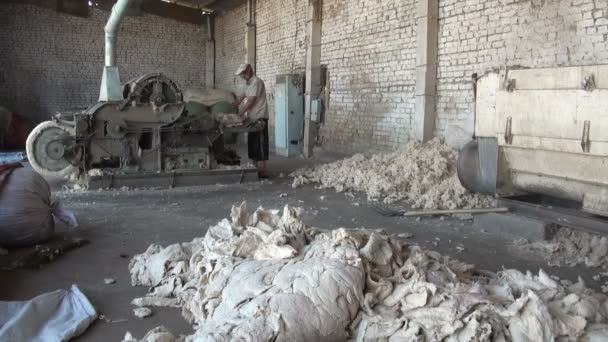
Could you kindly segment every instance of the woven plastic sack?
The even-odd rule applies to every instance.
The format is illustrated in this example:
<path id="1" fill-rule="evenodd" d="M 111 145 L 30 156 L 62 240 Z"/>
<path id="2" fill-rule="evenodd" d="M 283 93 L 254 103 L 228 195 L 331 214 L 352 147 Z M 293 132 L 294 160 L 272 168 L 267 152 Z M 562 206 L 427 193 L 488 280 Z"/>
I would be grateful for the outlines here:
<path id="1" fill-rule="evenodd" d="M 59 203 L 51 203 L 51 197 L 50 188 L 45 179 L 33 170 L 20 167 L 6 170 L 0 174 L 0 245 L 9 247 L 16 246 L 28 246 L 37 244 L 49 239 L 54 234 L 54 217 L 72 227 L 76 227 L 76 221 L 71 213 L 62 209 Z"/>

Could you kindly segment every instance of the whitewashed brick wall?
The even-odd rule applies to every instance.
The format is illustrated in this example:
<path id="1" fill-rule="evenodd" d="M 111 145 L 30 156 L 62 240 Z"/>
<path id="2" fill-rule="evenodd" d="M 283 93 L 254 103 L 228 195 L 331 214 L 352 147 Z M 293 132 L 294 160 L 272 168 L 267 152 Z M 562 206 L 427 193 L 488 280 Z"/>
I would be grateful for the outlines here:
<path id="1" fill-rule="evenodd" d="M 274 140 L 274 102 L 273 89 L 276 82 L 276 75 L 280 74 L 304 72 L 306 49 L 305 43 L 306 27 L 306 15 L 307 1 L 299 0 L 257 0 L 256 15 L 256 74 L 265 82 L 270 119 L 269 123 L 271 144 Z M 216 87 L 231 90 L 235 92 L 241 92 L 245 82 L 233 75 L 240 63 L 246 62 L 245 36 L 247 17 L 247 6 L 245 2 L 244 4 L 232 10 L 220 13 L 216 19 Z"/>
<path id="2" fill-rule="evenodd" d="M 474 116 L 474 97 L 471 76 L 474 72 L 480 75 L 491 69 L 508 66 L 547 67 L 608 63 L 608 0 L 488 0 L 482 1 L 440 0 L 439 23 L 439 52 L 437 114 L 436 133 L 451 141 L 459 135 L 468 134 L 472 131 Z"/>
<path id="3" fill-rule="evenodd" d="M 608 0 L 439 0 L 439 37 L 436 134 L 457 145 L 472 134 L 474 103 L 472 73 L 480 75 L 491 69 L 507 66 L 544 67 L 608 63 Z M 325 124 L 321 132 L 326 148 L 347 151 L 372 150 L 390 150 L 400 147 L 410 139 L 414 105 L 416 34 L 416 0 L 323 0 L 322 17 L 322 63 L 328 65 L 331 84 L 331 98 Z M 257 52 L 258 73 L 266 82 L 268 89 L 272 88 L 276 74 L 303 70 L 306 50 L 305 37 L 306 1 L 258 0 L 257 12 L 258 22 Z M 239 9 L 244 26 L 246 6 Z M 238 32 L 244 40 L 244 29 Z"/>
<path id="4" fill-rule="evenodd" d="M 414 113 L 415 55 L 416 27 L 414 18 L 415 0 L 400 1 L 346 0 L 323 0 L 322 63 L 328 65 L 331 82 L 331 107 L 326 115 L 326 122 L 321 133 L 324 137 L 325 145 L 334 150 L 381 150 L 394 149 L 409 140 L 411 117 Z M 266 83 L 272 127 L 274 116 L 274 100 L 272 92 L 277 74 L 304 72 L 306 52 L 306 18 L 308 0 L 257 0 L 256 16 L 257 20 L 257 73 Z M 220 26 L 229 24 L 243 28 L 235 31 L 242 36 L 234 40 L 244 43 L 244 26 L 246 19 L 246 4 L 237 9 L 223 14 L 222 19 L 216 21 L 216 35 L 231 28 Z M 216 71 L 228 64 L 231 71 L 236 64 L 224 56 L 216 60 Z M 234 22 L 226 17 L 231 15 L 238 20 Z"/>
<path id="5" fill-rule="evenodd" d="M 233 75 L 240 64 L 246 62 L 246 55 L 245 36 L 247 28 L 247 5 L 242 5 L 232 10 L 217 14 L 215 21 L 215 47 L 216 51 L 215 78 L 215 82 L 216 88 L 237 91 L 241 85 L 241 80 Z"/>
<path id="6" fill-rule="evenodd" d="M 321 63 L 328 66 L 331 85 L 330 107 L 326 115 L 326 122 L 321 134 L 329 148 L 344 151 L 391 150 L 403 145 L 409 140 L 414 109 L 415 69 L 416 45 L 415 0 L 324 0 L 322 11 L 322 32 Z"/>
<path id="7" fill-rule="evenodd" d="M 97 101 L 104 60 L 104 35 L 103 28 L 110 12 L 93 9 L 90 17 L 84 18 L 59 13 L 51 9 L 30 5 L 12 4 L 0 4 L 0 75 L 0 104 L 24 115 L 35 122 L 46 120 L 57 111 L 85 107 Z M 202 87 L 205 83 L 205 45 L 206 33 L 204 27 L 180 22 L 144 13 L 144 16 L 126 17 L 118 35 L 117 60 L 123 82 L 150 72 L 163 72 L 183 87 Z"/>
<path id="8" fill-rule="evenodd" d="M 471 75 L 506 66 L 543 67 L 608 63 L 608 0 L 440 0 L 436 133 L 452 142 L 471 134 L 474 107 Z M 326 148 L 341 151 L 392 150 L 409 142 L 414 110 L 416 32 L 416 0 L 323 0 L 322 19 L 322 63 L 328 66 L 331 85 L 330 104 L 321 133 Z M 39 120 L 60 109 L 88 105 L 96 100 L 103 59 L 103 28 L 108 12 L 96 11 L 87 19 L 60 14 L 52 10 L 27 5 L 3 4 L 0 8 L 0 33 L 0 102 Z M 203 85 L 205 36 L 204 28 L 146 15 L 127 18 L 121 32 L 118 54 L 123 80 L 148 72 L 160 70 L 175 78 L 183 87 Z M 305 63 L 307 0 L 257 0 L 257 73 L 266 82 L 271 112 L 271 126 L 274 116 L 272 91 L 277 73 L 303 72 Z M 216 86 L 236 91 L 243 83 L 232 75 L 238 64 L 245 61 L 245 40 L 247 8 L 245 4 L 220 14 L 216 20 Z"/>
<path id="9" fill-rule="evenodd" d="M 270 118 L 269 122 L 270 130 L 274 142 L 274 98 L 273 94 L 277 74 L 304 73 L 306 53 L 306 13 L 308 1 L 302 0 L 257 0 L 256 17 L 257 28 L 256 37 L 256 53 L 257 74 L 265 83 L 267 92 Z"/>

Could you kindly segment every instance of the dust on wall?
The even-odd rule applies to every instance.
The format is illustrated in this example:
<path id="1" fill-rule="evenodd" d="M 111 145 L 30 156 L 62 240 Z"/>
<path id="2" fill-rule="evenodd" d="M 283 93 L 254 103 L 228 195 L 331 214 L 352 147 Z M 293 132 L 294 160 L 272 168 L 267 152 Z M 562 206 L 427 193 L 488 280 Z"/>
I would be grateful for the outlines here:
<path id="1" fill-rule="evenodd" d="M 391 150 L 404 146 L 410 138 L 414 108 L 416 41 L 416 0 L 355 1 L 341 0 L 324 0 L 322 11 L 322 34 L 321 63 L 327 65 L 330 75 L 331 90 L 330 107 L 327 112 L 325 125 L 322 133 L 326 141 L 333 149 L 342 151 Z"/>
<path id="2" fill-rule="evenodd" d="M 52 9 L 23 4 L 10 3 L 0 5 L 0 58 L 0 104 L 24 115 L 35 122 L 44 121 L 58 111 L 85 107 L 97 102 L 104 60 L 104 27 L 110 12 L 92 8 L 90 17 L 84 18 L 59 13 Z M 125 18 L 120 30 L 117 49 L 117 61 L 123 82 L 150 72 L 162 72 L 177 82 L 182 87 L 202 87 L 205 83 L 205 45 L 206 35 L 204 27 L 145 14 Z"/>

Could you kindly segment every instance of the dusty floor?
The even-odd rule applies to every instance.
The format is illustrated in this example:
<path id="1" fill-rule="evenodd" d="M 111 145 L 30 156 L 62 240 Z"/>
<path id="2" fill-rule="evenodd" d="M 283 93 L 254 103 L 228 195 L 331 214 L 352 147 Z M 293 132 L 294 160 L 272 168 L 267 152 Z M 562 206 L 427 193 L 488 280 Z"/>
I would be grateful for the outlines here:
<path id="1" fill-rule="evenodd" d="M 412 241 L 430 249 L 473 263 L 490 270 L 498 270 L 504 267 L 535 271 L 541 268 L 561 277 L 574 280 L 580 275 L 591 287 L 598 289 L 600 285 L 591 279 L 597 271 L 583 267 L 569 268 L 551 268 L 543 261 L 528 258 L 509 249 L 510 242 L 495 237 L 473 227 L 470 221 L 434 218 L 421 220 L 381 217 L 369 207 L 364 196 L 358 194 L 353 198 L 327 190 L 318 190 L 309 185 L 296 189 L 291 189 L 291 179 L 285 175 L 297 164 L 275 161 L 271 167 L 276 175 L 283 171 L 285 177 L 257 183 L 181 188 L 161 191 L 155 190 L 83 192 L 55 192 L 56 196 L 77 216 L 80 226 L 73 235 L 89 239 L 91 243 L 68 253 L 51 263 L 35 270 L 16 270 L 2 273 L 0 285 L 0 300 L 25 300 L 41 293 L 76 284 L 87 295 L 99 312 L 113 323 L 102 320 L 95 322 L 77 341 L 120 341 L 127 329 L 139 337 L 154 326 L 163 325 L 176 334 L 189 333 L 191 328 L 181 317 L 179 310 L 155 308 L 153 316 L 142 320 L 133 316 L 130 299 L 146 294 L 146 288 L 132 288 L 127 267 L 131 255 L 143 252 L 151 242 L 166 245 L 204 235 L 207 227 L 228 216 L 230 205 L 245 200 L 250 207 L 280 208 L 286 203 L 306 209 L 304 219 L 309 224 L 327 228 L 350 227 L 382 228 L 395 233 L 413 233 Z M 104 284 L 104 278 L 115 278 L 117 283 L 110 285 Z M 120 254 L 129 254 L 126 259 Z"/>

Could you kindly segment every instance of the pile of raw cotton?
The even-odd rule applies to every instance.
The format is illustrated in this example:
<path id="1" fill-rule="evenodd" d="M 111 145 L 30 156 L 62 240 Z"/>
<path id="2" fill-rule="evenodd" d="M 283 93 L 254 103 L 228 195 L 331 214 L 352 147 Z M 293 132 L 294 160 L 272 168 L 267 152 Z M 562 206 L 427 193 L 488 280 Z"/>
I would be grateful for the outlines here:
<path id="1" fill-rule="evenodd" d="M 150 295 L 133 300 L 134 305 L 182 306 L 184 317 L 195 325 L 195 334 L 185 337 L 185 341 L 428 341 L 598 341 L 608 339 L 608 298 L 585 287 L 581 280 L 576 284 L 551 277 L 542 271 L 538 275 L 524 274 L 516 270 L 504 270 L 496 274 L 476 270 L 473 266 L 395 239 L 381 231 L 339 229 L 331 231 L 309 227 L 299 219 L 299 210 L 286 206 L 282 213 L 260 209 L 251 214 L 244 204 L 232 208 L 231 217 L 210 228 L 204 237 L 163 248 L 154 244 L 144 253 L 134 257 L 129 266 L 133 286 L 151 286 Z M 148 333 L 143 341 L 173 341 L 174 337 L 161 326 Z M 137 341 L 127 334 L 124 341 Z"/>
<path id="2" fill-rule="evenodd" d="M 597 267 L 608 268 L 608 237 L 562 227 L 558 230 L 553 238 L 547 241 L 541 241 L 529 243 L 524 241 L 516 241 L 516 245 L 524 250 L 536 252 L 545 257 L 551 266 L 569 266 L 571 267 L 583 264 L 588 267 Z"/>
<path id="3" fill-rule="evenodd" d="M 472 194 L 461 185 L 456 174 L 456 164 L 458 152 L 445 144 L 440 139 L 436 138 L 426 144 L 410 143 L 402 150 L 385 154 L 375 154 L 369 157 L 359 154 L 333 163 L 321 165 L 311 169 L 302 169 L 291 174 L 294 178 L 293 188 L 308 183 L 319 183 L 321 188 L 335 188 L 338 192 L 351 191 L 359 191 L 366 192 L 369 199 L 382 199 L 386 204 L 405 199 L 413 202 L 414 207 L 426 209 L 451 209 L 481 207 L 486 207 L 492 204 L 492 198 L 488 196 Z"/>

